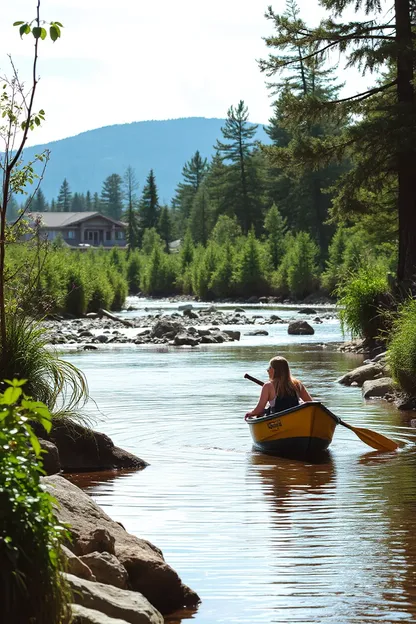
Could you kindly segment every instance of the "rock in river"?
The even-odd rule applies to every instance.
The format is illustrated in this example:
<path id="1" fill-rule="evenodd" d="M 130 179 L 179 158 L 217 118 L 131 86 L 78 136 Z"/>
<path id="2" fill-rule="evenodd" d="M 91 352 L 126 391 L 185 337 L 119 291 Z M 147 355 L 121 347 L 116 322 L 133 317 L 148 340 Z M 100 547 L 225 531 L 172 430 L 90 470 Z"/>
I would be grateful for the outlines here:
<path id="1" fill-rule="evenodd" d="M 315 332 L 312 326 L 306 321 L 298 320 L 300 321 L 293 321 L 289 323 L 288 330 L 288 334 L 295 335 L 313 335 Z"/>

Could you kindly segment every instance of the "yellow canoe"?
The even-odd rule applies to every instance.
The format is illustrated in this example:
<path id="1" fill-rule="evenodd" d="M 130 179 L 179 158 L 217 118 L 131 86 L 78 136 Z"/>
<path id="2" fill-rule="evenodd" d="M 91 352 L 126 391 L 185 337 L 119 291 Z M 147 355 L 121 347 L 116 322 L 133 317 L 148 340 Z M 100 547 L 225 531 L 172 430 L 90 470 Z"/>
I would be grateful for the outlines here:
<path id="1" fill-rule="evenodd" d="M 291 454 L 301 454 L 316 453 L 328 448 L 332 440 L 334 432 L 339 420 L 331 411 L 319 402 L 315 401 L 301 404 L 288 410 L 269 415 L 258 417 L 249 417 L 245 420 L 249 426 L 255 448 L 263 452 Z"/>

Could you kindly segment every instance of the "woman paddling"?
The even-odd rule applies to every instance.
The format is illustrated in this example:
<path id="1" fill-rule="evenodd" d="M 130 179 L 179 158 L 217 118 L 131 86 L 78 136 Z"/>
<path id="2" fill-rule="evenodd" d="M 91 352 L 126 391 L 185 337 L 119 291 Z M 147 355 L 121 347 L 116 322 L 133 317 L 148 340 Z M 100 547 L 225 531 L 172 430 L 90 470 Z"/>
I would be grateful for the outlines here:
<path id="1" fill-rule="evenodd" d="M 254 409 L 246 414 L 246 418 L 249 417 L 263 415 L 267 404 L 269 404 L 270 413 L 280 412 L 289 409 L 298 405 L 300 398 L 303 402 L 314 401 L 301 382 L 291 376 L 290 368 L 286 359 L 280 356 L 276 356 L 270 360 L 269 366 L 267 370 L 270 380 L 263 385 L 258 403 Z"/>

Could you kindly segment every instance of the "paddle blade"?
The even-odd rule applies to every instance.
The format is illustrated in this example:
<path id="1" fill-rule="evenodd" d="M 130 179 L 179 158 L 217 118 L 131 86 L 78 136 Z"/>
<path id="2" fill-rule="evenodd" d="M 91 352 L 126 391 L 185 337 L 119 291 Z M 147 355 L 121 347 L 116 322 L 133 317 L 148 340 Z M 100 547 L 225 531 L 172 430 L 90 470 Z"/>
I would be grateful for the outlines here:
<path id="1" fill-rule="evenodd" d="M 354 427 L 348 424 L 343 421 L 339 423 L 352 431 L 365 443 L 371 447 L 377 450 L 384 451 L 392 451 L 396 450 L 399 446 L 397 443 L 383 435 L 374 431 L 362 428 Z"/>

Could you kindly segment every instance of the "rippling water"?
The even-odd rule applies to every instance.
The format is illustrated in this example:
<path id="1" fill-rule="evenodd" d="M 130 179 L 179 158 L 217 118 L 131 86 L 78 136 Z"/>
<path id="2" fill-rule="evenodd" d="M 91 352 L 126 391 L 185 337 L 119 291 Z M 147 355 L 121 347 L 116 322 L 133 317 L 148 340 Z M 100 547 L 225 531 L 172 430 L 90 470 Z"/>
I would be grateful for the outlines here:
<path id="1" fill-rule="evenodd" d="M 268 338 L 243 337 L 241 342 L 195 349 L 141 348 L 87 353 L 68 357 L 85 371 L 92 394 L 104 416 L 95 427 L 109 434 L 116 443 L 148 461 L 151 466 L 137 473 L 87 475 L 76 479 L 113 518 L 122 522 L 127 530 L 158 545 L 183 581 L 200 594 L 202 602 L 196 613 L 175 614 L 168 622 L 186 622 L 189 618 L 200 624 L 235 623 L 355 623 L 416 621 L 415 573 L 416 569 L 416 475 L 415 430 L 408 427 L 409 419 L 384 402 L 362 402 L 360 389 L 340 387 L 334 380 L 360 362 L 360 358 L 320 346 L 324 340 L 341 340 L 338 323 L 330 322 L 317 326 L 314 337 L 287 337 L 285 326 L 274 326 Z M 243 379 L 244 372 L 265 379 L 268 359 L 278 353 L 289 358 L 293 370 L 313 395 L 350 424 L 376 429 L 403 443 L 400 452 L 389 454 L 375 453 L 346 428 L 337 427 L 331 451 L 315 464 L 266 456 L 252 451 L 249 430 L 241 416 L 257 402 L 259 387 Z"/>

